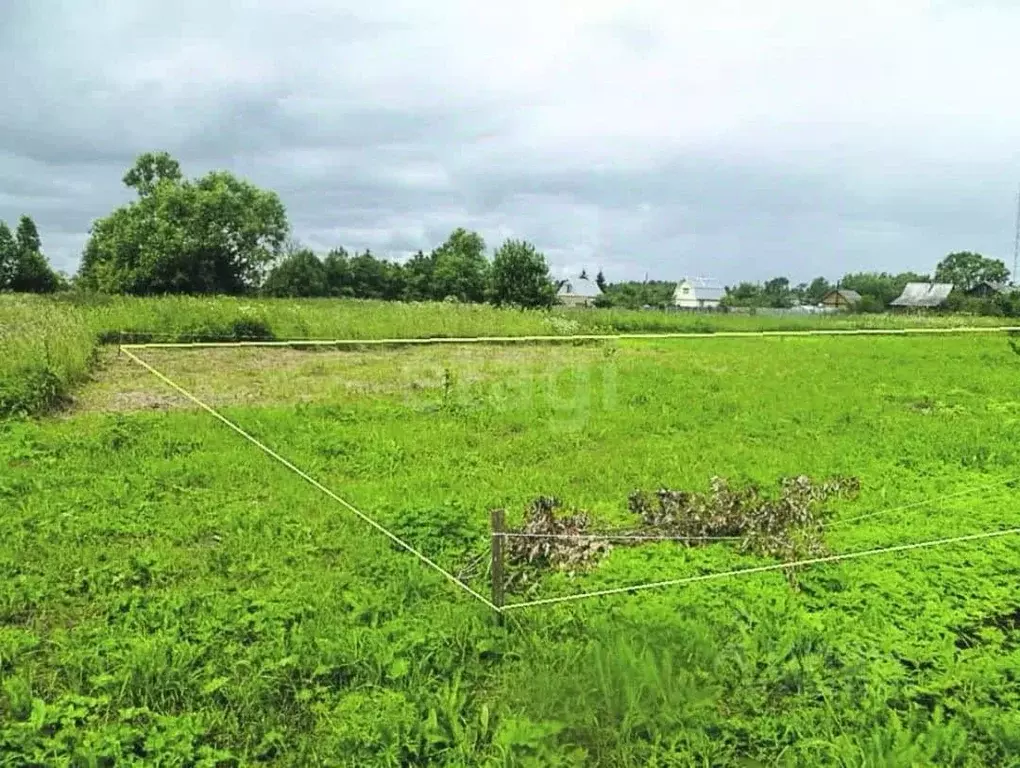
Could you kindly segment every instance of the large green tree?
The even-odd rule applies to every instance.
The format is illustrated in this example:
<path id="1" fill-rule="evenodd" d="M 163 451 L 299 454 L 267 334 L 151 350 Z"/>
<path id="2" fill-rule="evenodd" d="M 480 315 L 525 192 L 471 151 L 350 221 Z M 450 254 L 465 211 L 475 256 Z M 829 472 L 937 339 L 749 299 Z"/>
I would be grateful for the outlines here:
<path id="1" fill-rule="evenodd" d="M 442 300 L 452 296 L 464 302 L 484 302 L 489 266 L 485 253 L 485 242 L 479 234 L 458 227 L 449 237 L 433 254 L 430 285 L 431 299 Z"/>
<path id="2" fill-rule="evenodd" d="M 744 281 L 734 286 L 727 286 L 725 295 L 721 303 L 727 306 L 752 307 L 765 306 L 764 292 L 761 284 L 754 282 Z"/>
<path id="3" fill-rule="evenodd" d="M 176 162 L 164 153 L 147 153 L 125 174 L 124 183 L 138 192 L 138 199 L 94 223 L 83 256 L 78 280 L 83 287 L 114 293 L 243 293 L 259 285 L 269 264 L 279 256 L 289 228 L 284 208 L 276 193 L 259 188 L 224 171 L 215 171 L 193 180 L 184 179 Z"/>
<path id="4" fill-rule="evenodd" d="M 647 306 L 662 307 L 671 303 L 676 283 L 668 281 L 649 280 L 644 281 L 624 281 L 613 283 L 607 283 L 602 289 L 603 293 L 595 299 L 595 305 L 602 307 L 615 307 L 637 309 Z M 598 275 L 595 282 L 598 283 Z"/>
<path id="5" fill-rule="evenodd" d="M 327 294 L 331 296 L 342 297 L 350 297 L 354 296 L 353 279 L 349 257 L 346 250 L 342 247 L 332 249 L 323 260 Z"/>
<path id="6" fill-rule="evenodd" d="M 525 241 L 509 239 L 495 252 L 490 271 L 489 296 L 493 303 L 500 305 L 509 305 L 530 308 L 551 306 L 555 302 L 556 287 L 550 278 L 547 260 L 533 245 Z"/>
<path id="7" fill-rule="evenodd" d="M 762 290 L 762 296 L 766 307 L 774 308 L 788 308 L 792 306 L 794 302 L 794 296 L 790 284 L 790 280 L 786 277 L 780 276 L 766 281 Z"/>
<path id="8" fill-rule="evenodd" d="M 1005 282 L 1009 276 L 1009 272 L 1005 264 L 1000 260 L 985 257 L 977 253 L 965 251 L 950 253 L 936 267 L 935 278 L 936 282 L 952 283 L 957 290 L 966 291 L 984 281 L 995 283 Z"/>
<path id="9" fill-rule="evenodd" d="M 818 304 L 824 296 L 831 291 L 833 287 L 826 278 L 821 276 L 815 278 L 806 288 L 804 292 L 804 299 L 811 303 Z"/>
<path id="10" fill-rule="evenodd" d="M 406 298 L 413 301 L 426 301 L 434 299 L 433 280 L 436 258 L 436 252 L 425 254 L 421 249 L 404 264 L 404 272 L 406 280 Z"/>

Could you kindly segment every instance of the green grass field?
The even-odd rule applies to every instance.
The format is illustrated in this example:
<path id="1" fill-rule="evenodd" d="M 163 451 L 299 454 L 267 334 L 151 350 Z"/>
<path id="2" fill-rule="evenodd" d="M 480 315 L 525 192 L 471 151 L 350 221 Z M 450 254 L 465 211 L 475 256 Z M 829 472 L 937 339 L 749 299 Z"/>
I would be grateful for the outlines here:
<path id="1" fill-rule="evenodd" d="M 585 310 L 523 311 L 468 304 L 410 303 L 326 299 L 291 300 L 218 297 L 169 297 L 154 298 L 108 297 L 67 293 L 52 297 L 0 294 L 0 417 L 39 414 L 60 406 L 68 394 L 88 376 L 101 343 L 255 339 L 351 339 L 689 332 L 706 333 L 721 331 L 931 327 L 1010 324 L 1009 319 L 962 316 L 843 315 L 829 316 L 710 315 L 620 310 Z"/>
<path id="2" fill-rule="evenodd" d="M 1005 537 L 804 568 L 794 588 L 780 571 L 508 612 L 504 626 L 481 604 L 113 349 L 90 348 L 63 409 L 50 418 L 0 420 L 0 678 L 0 765 L 838 765 L 1020 765 L 1020 537 Z M 1018 358 L 1002 335 L 973 336 L 705 339 L 534 345 L 403 347 L 313 351 L 292 349 L 137 350 L 137 354 L 483 594 L 488 594 L 488 509 L 504 506 L 513 526 L 536 495 L 554 495 L 607 527 L 628 526 L 627 495 L 635 489 L 706 489 L 712 475 L 772 487 L 781 475 L 857 476 L 861 495 L 827 505 L 825 544 L 840 553 L 1018 527 Z M 775 563 L 720 542 L 694 547 L 664 542 L 616 549 L 589 571 L 548 571 L 509 594 L 509 603 Z M 496 310 L 423 306 L 399 312 L 436 313 L 442 327 L 378 316 L 367 328 L 354 330 L 360 305 L 350 315 L 302 336 L 528 333 L 588 316 L 521 316 L 513 329 Z M 53 313 L 78 313 L 90 339 L 114 323 L 81 306 Z M 134 328 L 157 327 L 155 301 Z M 264 303 L 266 313 L 301 305 Z M 761 318 L 719 319 L 738 326 Z"/>

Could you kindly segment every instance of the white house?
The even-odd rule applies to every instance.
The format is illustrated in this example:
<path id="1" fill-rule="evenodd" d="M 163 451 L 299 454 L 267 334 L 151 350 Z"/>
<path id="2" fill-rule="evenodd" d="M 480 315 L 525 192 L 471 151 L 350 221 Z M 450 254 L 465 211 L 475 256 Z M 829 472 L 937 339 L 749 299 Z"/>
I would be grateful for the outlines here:
<path id="1" fill-rule="evenodd" d="M 673 303 L 675 307 L 682 309 L 717 309 L 725 293 L 725 288 L 713 280 L 704 278 L 685 278 L 676 284 L 673 296 Z"/>
<path id="2" fill-rule="evenodd" d="M 592 306 L 596 298 L 602 295 L 602 291 L 595 282 L 585 277 L 578 277 L 564 281 L 557 293 L 558 302 L 567 306 Z"/>

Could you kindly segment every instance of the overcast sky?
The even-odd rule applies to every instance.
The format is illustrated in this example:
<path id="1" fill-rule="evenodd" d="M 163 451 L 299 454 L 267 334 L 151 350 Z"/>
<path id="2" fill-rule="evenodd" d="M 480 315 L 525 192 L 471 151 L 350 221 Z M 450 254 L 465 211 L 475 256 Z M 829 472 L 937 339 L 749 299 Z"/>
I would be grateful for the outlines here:
<path id="1" fill-rule="evenodd" d="M 279 191 L 299 241 L 321 250 L 338 244 L 399 258 L 439 243 L 457 225 L 480 231 L 492 247 L 508 236 L 528 238 L 545 252 L 558 276 L 603 268 L 609 280 L 710 275 L 726 282 L 789 275 L 794 282 L 860 270 L 929 270 L 949 250 L 977 250 L 1012 263 L 1013 222 L 1020 171 L 1020 3 L 1003 0 L 740 0 L 632 2 L 609 0 L 463 0 L 235 0 L 0 0 L 0 217 L 13 225 L 22 212 L 36 218 L 46 250 L 58 268 L 74 271 L 90 222 L 131 198 L 119 180 L 138 152 L 166 149 L 180 160 L 188 176 L 223 167 Z"/>

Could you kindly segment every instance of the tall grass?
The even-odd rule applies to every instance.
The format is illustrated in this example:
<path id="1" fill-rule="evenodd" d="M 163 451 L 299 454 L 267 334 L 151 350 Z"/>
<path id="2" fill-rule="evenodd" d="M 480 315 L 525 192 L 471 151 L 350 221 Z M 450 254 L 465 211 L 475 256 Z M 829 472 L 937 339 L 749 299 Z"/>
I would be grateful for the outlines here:
<path id="1" fill-rule="evenodd" d="M 160 338 L 172 340 L 207 338 L 383 338 L 548 335 L 567 335 L 577 333 L 678 332 L 713 332 L 727 330 L 799 330 L 815 328 L 867 328 L 1002 324 L 1002 318 L 926 315 L 834 315 L 828 316 L 705 314 L 655 311 L 558 309 L 551 311 L 503 309 L 487 305 L 323 299 L 259 299 L 231 297 L 171 297 L 149 298 L 112 297 L 108 298 L 67 296 L 61 303 L 86 310 L 90 327 L 104 340 L 115 341 L 121 338 Z"/>
<path id="2" fill-rule="evenodd" d="M 7 296 L 0 298 L 0 417 L 40 412 L 57 404 L 70 388 L 86 376 L 95 354 L 94 334 L 88 328 L 85 313 L 79 308 L 58 305 L 37 297 Z"/>
<path id="3" fill-rule="evenodd" d="M 730 330 L 803 330 L 815 328 L 867 328 L 1004 324 L 1001 318 L 961 316 L 853 315 L 824 316 L 760 315 L 710 315 L 656 311 L 556 309 L 552 311 L 501 309 L 486 305 L 438 303 L 406 303 L 327 299 L 261 299 L 242 297 L 109 297 L 68 293 L 51 298 L 0 295 L 0 416 L 40 413 L 61 400 L 72 386 L 86 375 L 99 343 L 263 339 L 342 339 L 550 335 L 589 333 L 621 333 L 714 332 Z"/>

